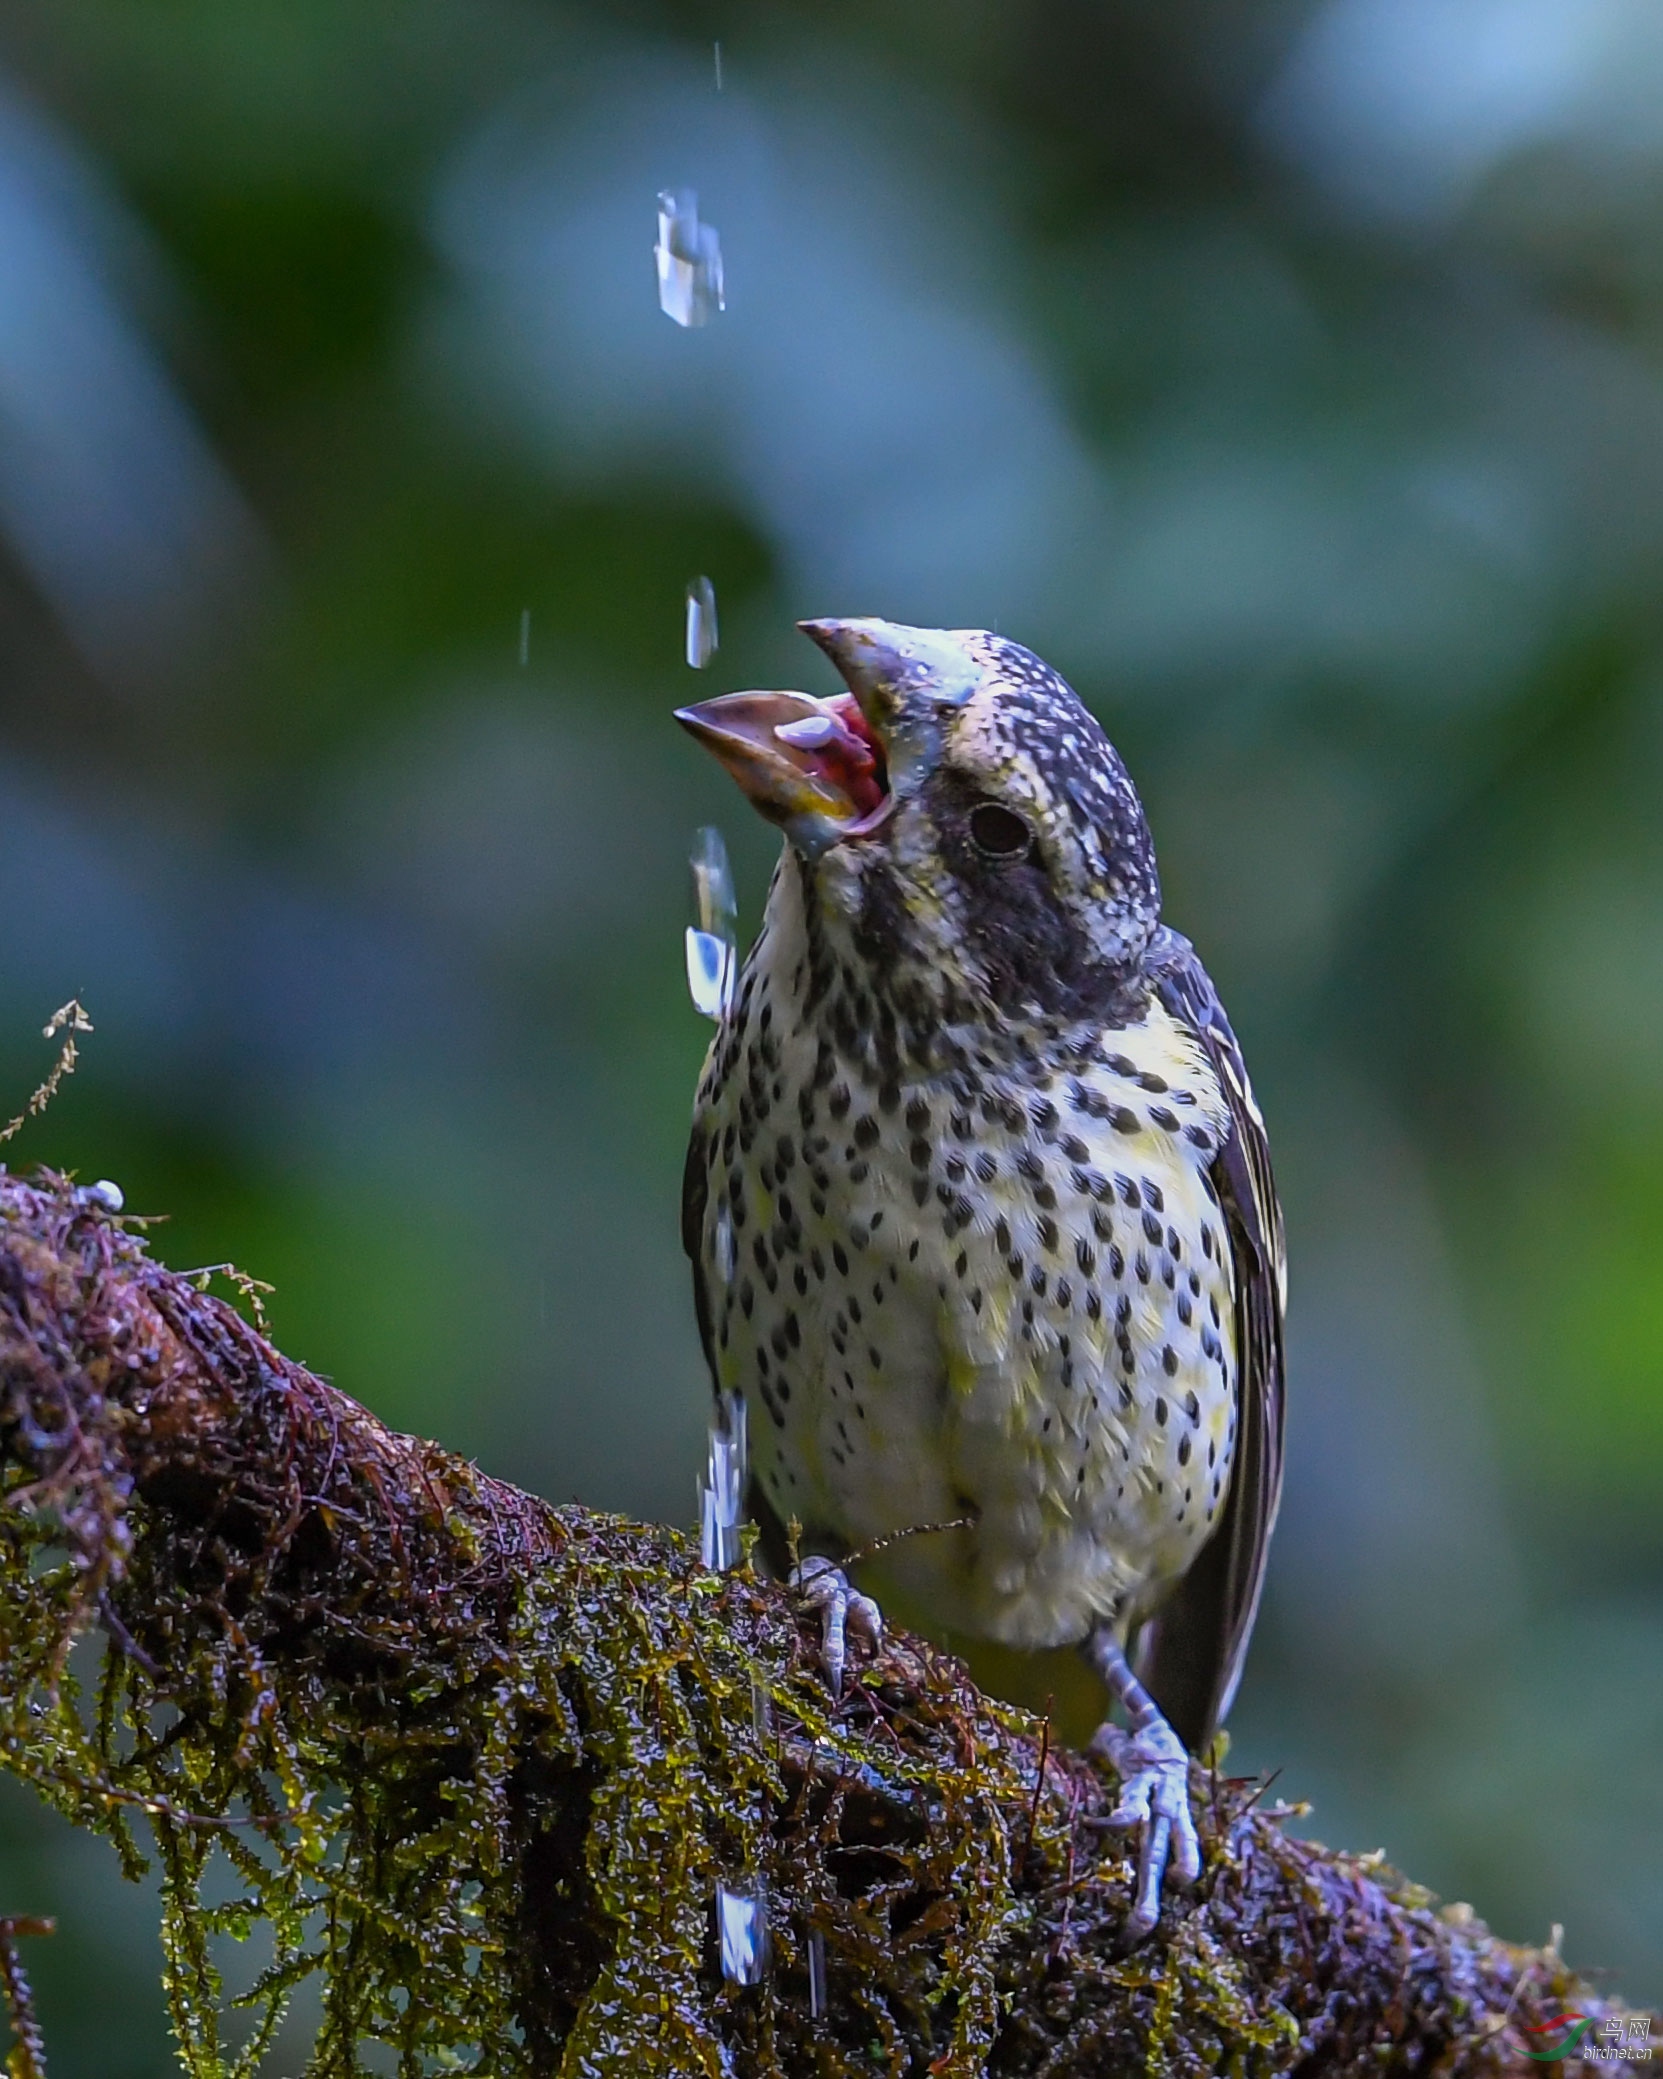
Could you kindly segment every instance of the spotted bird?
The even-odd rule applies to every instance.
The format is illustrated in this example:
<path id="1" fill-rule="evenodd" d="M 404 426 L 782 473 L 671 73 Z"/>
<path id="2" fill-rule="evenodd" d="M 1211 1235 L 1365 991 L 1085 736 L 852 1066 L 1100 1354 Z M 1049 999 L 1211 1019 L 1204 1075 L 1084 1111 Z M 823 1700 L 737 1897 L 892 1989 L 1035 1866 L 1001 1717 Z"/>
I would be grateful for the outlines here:
<path id="1" fill-rule="evenodd" d="M 771 1558 L 785 1566 L 785 1521 L 803 1525 L 802 1586 L 822 1611 L 833 1682 L 840 1678 L 845 1626 L 878 1637 L 879 1614 L 836 1563 L 870 1542 L 904 1533 L 887 1561 L 915 1605 L 942 1626 L 1029 1650 L 1079 1642 L 1125 1716 L 1095 1739 L 1123 1783 L 1114 1822 L 1140 1836 L 1133 1937 L 1154 1925 L 1164 1876 L 1193 1883 L 1201 1863 L 1189 1802 L 1188 1760 L 1230 1708 L 1254 1620 L 1281 1483 L 1285 1272 L 1281 1221 L 1262 1120 L 1222 1005 L 1189 941 L 1163 924 L 1153 844 L 1138 793 L 1101 725 L 1056 673 L 1019 644 L 984 631 L 933 631 L 858 618 L 801 624 L 840 671 L 846 693 L 735 692 L 677 714 L 786 838 L 759 934 L 711 1045 L 698 1088 L 683 1200 L 702 1340 L 717 1389 L 744 1396 L 753 1443 L 750 1501 Z"/>

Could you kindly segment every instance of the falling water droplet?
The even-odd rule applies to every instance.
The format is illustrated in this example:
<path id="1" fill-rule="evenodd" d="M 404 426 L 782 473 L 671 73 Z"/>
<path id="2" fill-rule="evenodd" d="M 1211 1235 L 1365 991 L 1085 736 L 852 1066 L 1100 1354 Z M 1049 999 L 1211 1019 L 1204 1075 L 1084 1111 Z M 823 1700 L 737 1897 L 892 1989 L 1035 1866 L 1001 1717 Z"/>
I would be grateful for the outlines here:
<path id="1" fill-rule="evenodd" d="M 739 1549 L 737 1526 L 726 1521 L 723 1517 L 718 1499 L 713 1490 L 701 1484 L 700 1495 L 701 1520 L 700 1525 L 701 1564 L 710 1572 L 723 1572 L 731 1570 L 738 1560 Z"/>
<path id="2" fill-rule="evenodd" d="M 747 1986 L 759 1983 L 765 1974 L 767 1955 L 767 1927 L 759 1885 L 754 1892 L 740 1891 L 719 1883 L 716 1896 L 722 1974 L 730 1982 Z"/>
<path id="3" fill-rule="evenodd" d="M 690 857 L 694 921 L 686 932 L 686 962 L 689 990 L 696 1008 L 704 1015 L 718 1021 L 727 1016 L 735 994 L 738 967 L 736 903 L 726 847 L 719 830 L 707 825 L 696 833 Z"/>
<path id="4" fill-rule="evenodd" d="M 714 1248 L 716 1268 L 724 1286 L 731 1286 L 736 1268 L 736 1247 L 731 1214 L 724 1203 L 718 1210 L 715 1227 Z"/>
<path id="5" fill-rule="evenodd" d="M 817 2020 L 823 2018 L 827 2011 L 826 1963 L 824 1937 L 820 1929 L 809 1929 L 806 1946 L 809 1982 L 810 2018 Z"/>
<path id="6" fill-rule="evenodd" d="M 753 1674 L 751 1688 L 753 1730 L 758 1743 L 766 1750 L 771 1751 L 773 1736 L 773 1715 L 772 1700 L 768 1691 L 759 1676 Z"/>
<path id="7" fill-rule="evenodd" d="M 715 1415 L 708 1434 L 706 1470 L 700 1493 L 700 1536 L 701 1562 L 709 1571 L 724 1572 L 737 1565 L 741 1552 L 740 1532 L 748 1471 L 747 1424 L 746 1404 L 740 1395 L 726 1391 L 718 1395 Z"/>
<path id="8" fill-rule="evenodd" d="M 658 240 L 655 249 L 660 305 L 665 314 L 683 328 L 702 326 L 725 308 L 725 288 L 719 236 L 713 226 L 699 222 L 696 192 L 690 189 L 660 191 L 658 198 Z"/>
<path id="9" fill-rule="evenodd" d="M 686 935 L 687 982 L 696 1008 L 705 1016 L 718 1020 L 724 1015 L 732 996 L 733 949 L 711 935 L 689 926 Z"/>
<path id="10" fill-rule="evenodd" d="M 690 582 L 686 590 L 685 656 L 689 666 L 696 669 L 706 668 L 719 645 L 719 638 L 715 590 L 710 579 L 701 575 Z"/>
<path id="11" fill-rule="evenodd" d="M 715 81 L 716 91 L 720 93 L 723 89 L 723 68 L 721 43 L 718 39 L 714 45 Z"/>

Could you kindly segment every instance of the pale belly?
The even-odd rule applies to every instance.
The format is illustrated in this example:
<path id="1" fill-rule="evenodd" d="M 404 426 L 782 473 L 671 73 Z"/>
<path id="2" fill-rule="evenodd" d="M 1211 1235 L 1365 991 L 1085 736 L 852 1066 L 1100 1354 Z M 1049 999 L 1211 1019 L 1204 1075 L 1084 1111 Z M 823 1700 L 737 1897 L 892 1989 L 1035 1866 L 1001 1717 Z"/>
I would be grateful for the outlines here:
<path id="1" fill-rule="evenodd" d="M 885 1555 L 885 1570 L 936 1625 L 1029 1648 L 1077 1641 L 1098 1621 L 1133 1622 L 1192 1561 L 1223 1507 L 1235 1439 L 1235 1345 L 1228 1241 L 1204 1174 L 1224 1118 L 1221 1100 L 1186 1037 L 1157 1009 L 1148 1023 L 1110 1036 L 1101 1059 L 1020 1094 L 996 1077 L 908 1086 L 887 1112 L 872 1092 L 839 1085 L 802 1092 L 787 1049 L 780 1099 L 748 1119 L 749 1151 L 736 1145 L 733 1084 L 707 1115 L 713 1150 L 703 1249 L 720 1377 L 750 1403 L 753 1473 L 779 1518 L 850 1550 L 907 1532 Z"/>

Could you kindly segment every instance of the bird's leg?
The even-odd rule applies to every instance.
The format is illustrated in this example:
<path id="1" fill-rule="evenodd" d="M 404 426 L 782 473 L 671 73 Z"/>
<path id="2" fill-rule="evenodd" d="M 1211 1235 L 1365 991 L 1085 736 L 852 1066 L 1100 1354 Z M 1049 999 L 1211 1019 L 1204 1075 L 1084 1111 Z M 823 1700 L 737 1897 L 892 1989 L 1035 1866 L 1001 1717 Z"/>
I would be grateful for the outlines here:
<path id="1" fill-rule="evenodd" d="M 1082 1650 L 1127 1715 L 1126 1730 L 1105 1721 L 1090 1743 L 1092 1752 L 1106 1757 L 1122 1779 L 1119 1804 L 1105 1823 L 1116 1830 L 1139 1832 L 1138 1889 L 1126 1931 L 1133 1942 L 1142 1940 L 1154 1927 L 1159 1915 L 1162 1883 L 1169 1869 L 1175 1882 L 1187 1888 L 1201 1875 L 1201 1851 L 1189 1803 L 1189 1756 L 1148 1692 L 1137 1679 L 1112 1628 L 1104 1624 L 1092 1633 Z"/>
<path id="2" fill-rule="evenodd" d="M 874 1651 L 882 1641 L 883 1621 L 876 1602 L 855 1589 L 839 1566 L 823 1556 L 810 1556 L 793 1569 L 790 1583 L 810 1607 L 820 1611 L 822 1627 L 821 1661 L 834 1696 L 841 1696 L 846 1659 L 847 1637 L 850 1632 L 865 1639 Z"/>

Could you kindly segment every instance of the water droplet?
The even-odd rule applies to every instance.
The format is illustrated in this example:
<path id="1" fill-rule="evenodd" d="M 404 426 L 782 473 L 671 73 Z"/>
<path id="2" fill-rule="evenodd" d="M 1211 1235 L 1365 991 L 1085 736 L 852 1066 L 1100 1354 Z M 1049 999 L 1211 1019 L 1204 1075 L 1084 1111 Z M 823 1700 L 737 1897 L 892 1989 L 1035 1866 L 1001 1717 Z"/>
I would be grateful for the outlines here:
<path id="1" fill-rule="evenodd" d="M 697 831 L 690 858 L 694 920 L 686 934 L 686 963 L 689 988 L 694 1004 L 703 1015 L 719 1021 L 728 1013 L 735 993 L 738 969 L 736 908 L 731 870 L 721 832 L 709 825 Z"/>
<path id="2" fill-rule="evenodd" d="M 726 1391 L 718 1396 L 715 1415 L 708 1436 L 708 1484 L 727 1519 L 737 1524 L 742 1511 L 748 1466 L 747 1410 L 742 1395 Z"/>
<path id="3" fill-rule="evenodd" d="M 733 996 L 734 948 L 708 934 L 689 926 L 686 935 L 686 956 L 688 985 L 695 1007 L 706 1016 L 718 1021 L 724 1016 Z"/>
<path id="4" fill-rule="evenodd" d="M 519 663 L 522 668 L 528 667 L 531 619 L 531 611 L 528 606 L 522 610 L 520 621 L 519 646 Z"/>
<path id="5" fill-rule="evenodd" d="M 718 1211 L 715 1228 L 714 1249 L 716 1268 L 724 1286 L 732 1285 L 736 1264 L 736 1247 L 732 1221 L 728 1208 L 724 1204 Z"/>
<path id="6" fill-rule="evenodd" d="M 701 1564 L 710 1572 L 730 1571 L 737 1563 L 740 1551 L 738 1525 L 724 1519 L 719 1501 L 713 1490 L 701 1484 L 700 1497 L 701 1518 L 700 1527 Z"/>
<path id="7" fill-rule="evenodd" d="M 715 590 L 710 578 L 701 575 L 690 582 L 686 589 L 685 655 L 687 664 L 694 669 L 704 669 L 719 646 L 719 636 Z"/>
<path id="8" fill-rule="evenodd" d="M 826 1959 L 823 1933 L 816 1928 L 808 1931 L 806 1947 L 809 1982 L 810 2017 L 818 2021 L 827 2013 Z"/>
<path id="9" fill-rule="evenodd" d="M 706 1470 L 700 1493 L 700 1535 L 702 1564 L 711 1571 L 728 1571 L 739 1562 L 740 1534 L 748 1472 L 747 1423 L 746 1405 L 741 1395 L 725 1392 L 718 1395 L 715 1416 L 708 1435 Z"/>
<path id="10" fill-rule="evenodd" d="M 722 1974 L 730 1982 L 747 1986 L 760 1983 L 765 1973 L 767 1957 L 767 1928 L 760 1888 L 753 1893 L 733 1889 L 719 1883 L 716 1896 Z"/>
<path id="11" fill-rule="evenodd" d="M 683 328 L 704 325 L 726 306 L 720 239 L 714 227 L 700 222 L 696 192 L 690 189 L 660 191 L 658 198 L 658 242 L 654 248 L 661 310 Z"/>
<path id="12" fill-rule="evenodd" d="M 758 1743 L 771 1752 L 773 1735 L 773 1717 L 772 1698 L 759 1676 L 752 1675 L 751 1694 L 753 1729 Z"/>
<path id="13" fill-rule="evenodd" d="M 87 1189 L 87 1196 L 100 1204 L 109 1212 L 120 1213 L 125 1203 L 123 1190 L 111 1180 L 104 1179 L 96 1182 Z"/>
<path id="14" fill-rule="evenodd" d="M 716 89 L 719 93 L 723 91 L 723 68 L 721 43 L 718 39 L 714 45 L 715 83 Z"/>

